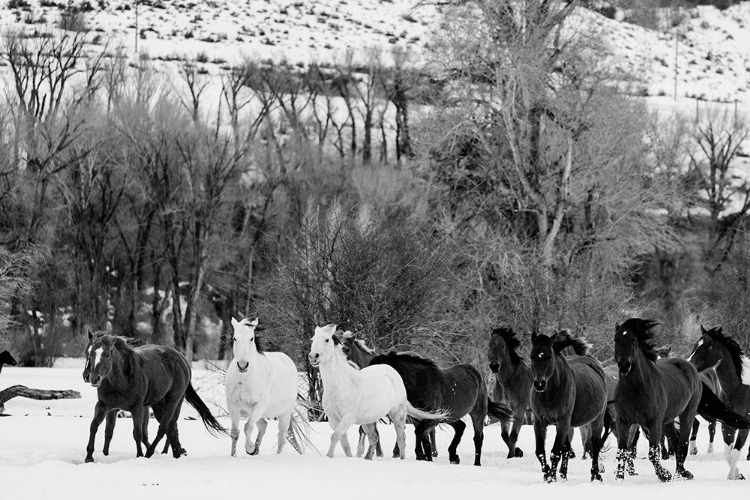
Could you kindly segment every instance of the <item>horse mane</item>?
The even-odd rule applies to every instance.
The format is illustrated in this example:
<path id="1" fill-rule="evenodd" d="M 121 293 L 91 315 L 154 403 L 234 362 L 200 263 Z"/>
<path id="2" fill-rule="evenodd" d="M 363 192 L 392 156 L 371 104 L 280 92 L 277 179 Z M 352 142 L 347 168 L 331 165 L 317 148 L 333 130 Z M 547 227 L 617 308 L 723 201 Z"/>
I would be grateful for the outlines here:
<path id="1" fill-rule="evenodd" d="M 257 324 L 255 327 L 251 324 L 253 320 L 249 318 L 244 318 L 238 322 L 241 325 L 250 327 L 254 329 L 254 342 L 256 349 L 258 353 L 264 355 L 266 351 L 265 339 L 258 336 L 258 331 Z"/>
<path id="2" fill-rule="evenodd" d="M 552 347 L 555 352 L 559 354 L 564 349 L 568 347 L 572 348 L 576 355 L 587 355 L 590 344 L 586 342 L 584 338 L 572 336 L 568 330 L 562 330 L 556 334 Z"/>
<path id="3" fill-rule="evenodd" d="M 655 339 L 656 335 L 653 329 L 660 324 L 653 320 L 637 318 L 630 318 L 617 328 L 616 331 L 620 332 L 624 330 L 629 330 L 635 334 L 646 358 L 652 361 L 657 361 L 658 355 L 655 344 Z"/>
<path id="4" fill-rule="evenodd" d="M 743 381 L 743 376 L 746 356 L 742 348 L 735 339 L 723 333 L 722 327 L 715 327 L 709 330 L 704 330 L 704 334 L 709 336 L 713 340 L 723 344 L 728 350 L 738 376 Z"/>
<path id="5" fill-rule="evenodd" d="M 128 382 L 132 382 L 135 377 L 135 369 L 136 365 L 135 360 L 135 352 L 132 345 L 130 343 L 128 337 L 106 333 L 99 337 L 99 341 L 103 341 L 106 339 L 119 354 L 122 362 L 122 372 Z"/>
<path id="6" fill-rule="evenodd" d="M 508 349 L 508 353 L 512 363 L 517 364 L 523 360 L 517 351 L 521 344 L 520 339 L 516 337 L 516 332 L 509 326 L 501 326 L 501 327 L 493 329 L 491 336 L 500 335 L 505 342 Z"/>
<path id="7" fill-rule="evenodd" d="M 389 353 L 380 355 L 373 359 L 373 361 L 377 359 L 397 362 L 402 361 L 413 362 L 425 366 L 438 368 L 436 362 L 417 353 L 412 351 L 399 352 L 391 351 Z M 370 364 L 375 364 L 374 362 Z"/>

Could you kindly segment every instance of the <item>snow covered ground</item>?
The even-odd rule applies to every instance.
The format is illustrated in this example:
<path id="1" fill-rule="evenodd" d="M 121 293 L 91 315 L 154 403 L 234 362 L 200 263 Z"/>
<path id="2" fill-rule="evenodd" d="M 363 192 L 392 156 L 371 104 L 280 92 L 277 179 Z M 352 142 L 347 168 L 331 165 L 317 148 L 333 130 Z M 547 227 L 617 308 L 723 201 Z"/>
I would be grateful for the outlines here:
<path id="1" fill-rule="evenodd" d="M 613 479 L 614 448 L 605 457 L 606 471 L 602 485 L 589 483 L 589 461 L 572 460 L 567 483 L 543 484 L 538 463 L 533 456 L 533 430 L 524 426 L 519 442 L 527 457 L 506 461 L 506 447 L 501 442 L 499 425 L 486 426 L 482 468 L 472 466 L 472 439 L 468 429 L 458 451 L 464 462 L 460 465 L 448 465 L 446 448 L 453 430 L 441 428 L 437 437 L 440 456 L 434 464 L 414 460 L 412 428 L 407 429 L 407 460 L 383 458 L 368 462 L 361 459 L 345 457 L 339 447 L 333 460 L 311 452 L 301 457 L 289 446 L 278 457 L 274 450 L 276 430 L 272 421 L 258 457 L 241 454 L 231 459 L 229 438 L 214 438 L 206 432 L 190 406 L 185 405 L 179 425 L 181 440 L 189 456 L 176 460 L 167 455 L 136 459 L 130 419 L 118 419 L 110 456 L 102 456 L 103 426 L 99 430 L 94 464 L 83 464 L 90 420 L 97 392 L 81 380 L 82 360 L 69 360 L 52 369 L 5 367 L 0 375 L 0 388 L 19 383 L 35 388 L 79 390 L 82 400 L 35 401 L 15 397 L 5 404 L 8 417 L 0 418 L 0 497 L 15 500 L 49 498 L 59 499 L 254 498 L 358 499 L 543 498 L 553 494 L 556 499 L 604 498 L 611 500 L 642 498 L 678 498 L 682 500 L 747 496 L 747 483 L 726 481 L 727 466 L 718 445 L 716 454 L 706 455 L 707 425 L 701 426 L 698 457 L 688 457 L 687 466 L 696 479 L 665 484 L 658 482 L 649 463 L 639 458 L 635 464 L 640 475 L 617 484 Z M 213 370 L 195 369 L 192 381 L 205 400 L 221 403 L 221 381 Z M 320 450 L 326 451 L 330 435 L 328 424 L 313 424 L 312 440 Z M 385 448 L 391 449 L 395 438 L 390 426 L 380 425 Z M 750 467 L 743 459 L 739 468 L 748 476 Z M 353 443 L 356 437 L 355 427 L 348 433 Z M 671 460 L 664 464 L 670 470 L 675 469 Z M 157 425 L 151 420 L 151 436 Z M 575 448 L 580 454 L 580 443 L 576 439 Z M 217 416 L 222 411 L 214 405 Z M 228 418 L 220 419 L 227 426 Z"/>

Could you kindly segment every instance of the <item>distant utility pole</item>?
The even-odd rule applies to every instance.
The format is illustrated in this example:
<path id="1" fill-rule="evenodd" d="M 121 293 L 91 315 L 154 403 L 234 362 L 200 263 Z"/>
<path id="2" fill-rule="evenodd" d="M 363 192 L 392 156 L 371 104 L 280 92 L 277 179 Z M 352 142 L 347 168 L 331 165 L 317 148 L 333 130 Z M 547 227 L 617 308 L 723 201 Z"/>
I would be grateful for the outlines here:
<path id="1" fill-rule="evenodd" d="M 138 0 L 134 0 L 135 6 L 135 49 L 137 55 L 138 53 L 138 40 L 139 36 L 138 29 Z"/>

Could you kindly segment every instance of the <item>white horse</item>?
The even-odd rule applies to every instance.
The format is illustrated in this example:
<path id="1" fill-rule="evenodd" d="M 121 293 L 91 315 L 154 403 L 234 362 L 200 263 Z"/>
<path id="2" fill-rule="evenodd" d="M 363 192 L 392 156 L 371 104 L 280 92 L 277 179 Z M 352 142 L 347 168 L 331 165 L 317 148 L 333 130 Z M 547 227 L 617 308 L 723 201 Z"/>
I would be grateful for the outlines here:
<path id="1" fill-rule="evenodd" d="M 233 358 L 227 370 L 225 384 L 225 391 L 227 406 L 231 421 L 231 456 L 236 456 L 236 447 L 239 434 L 239 421 L 242 416 L 248 416 L 244 429 L 246 439 L 245 450 L 250 455 L 257 454 L 267 427 L 266 419 L 278 417 L 279 424 L 277 454 L 282 452 L 290 428 L 292 413 L 296 404 L 298 384 L 296 366 L 286 354 L 279 352 L 263 352 L 255 338 L 255 329 L 259 321 L 244 319 L 238 322 L 232 317 L 233 335 Z M 254 444 L 251 439 L 251 434 L 257 423 L 258 433 Z M 299 450 L 299 446 L 295 442 L 291 443 Z"/>
<path id="2" fill-rule="evenodd" d="M 319 368 L 324 390 L 322 404 L 330 425 L 334 431 L 327 456 L 332 459 L 336 445 L 340 441 L 347 458 L 352 456 L 351 449 L 346 433 L 349 427 L 356 424 L 362 425 L 369 438 L 371 445 L 364 459 L 371 460 L 378 437 L 375 431 L 375 423 L 387 414 L 395 426 L 398 446 L 401 460 L 405 458 L 405 424 L 407 415 L 420 419 L 442 419 L 448 416 L 446 412 L 429 413 L 416 409 L 407 401 L 406 392 L 402 378 L 392 367 L 382 364 L 371 366 L 358 370 L 349 363 L 341 347 L 339 338 L 334 335 L 337 325 L 328 325 L 324 327 L 316 327 L 309 355 L 311 365 Z"/>

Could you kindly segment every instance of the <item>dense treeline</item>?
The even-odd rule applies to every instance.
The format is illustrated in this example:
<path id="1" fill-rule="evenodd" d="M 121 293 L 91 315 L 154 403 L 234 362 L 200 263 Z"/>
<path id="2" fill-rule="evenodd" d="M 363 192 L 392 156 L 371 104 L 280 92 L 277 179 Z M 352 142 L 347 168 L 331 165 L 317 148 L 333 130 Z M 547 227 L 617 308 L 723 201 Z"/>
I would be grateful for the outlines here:
<path id="1" fill-rule="evenodd" d="M 144 56 L 134 62 L 113 46 L 90 52 L 86 30 L 3 34 L 2 56 L 11 81 L 0 116 L 0 289 L 4 334 L 22 364 L 43 365 L 62 355 L 80 355 L 85 328 L 108 329 L 146 341 L 170 344 L 203 359 L 227 356 L 230 317 L 259 316 L 267 344 L 286 351 L 303 367 L 314 326 L 332 322 L 356 331 L 376 348 L 414 349 L 444 361 L 482 360 L 491 326 L 507 322 L 520 331 L 568 328 L 595 341 L 595 355 L 607 359 L 613 323 L 637 314 L 662 321 L 664 340 L 685 349 L 700 323 L 723 326 L 748 346 L 746 225 L 750 187 L 738 184 L 729 168 L 749 131 L 738 116 L 712 113 L 691 124 L 676 118 L 658 121 L 603 62 L 601 42 L 589 33 L 569 33 L 562 28 L 575 3 L 501 4 L 492 0 L 475 0 L 445 7 L 444 23 L 427 59 L 418 61 L 407 50 L 371 51 L 361 62 L 345 56 L 337 66 L 299 68 L 248 59 L 213 76 L 198 61 L 182 61 L 170 76 Z"/>

